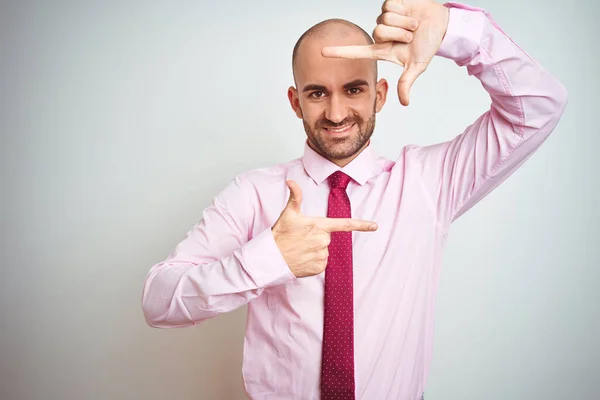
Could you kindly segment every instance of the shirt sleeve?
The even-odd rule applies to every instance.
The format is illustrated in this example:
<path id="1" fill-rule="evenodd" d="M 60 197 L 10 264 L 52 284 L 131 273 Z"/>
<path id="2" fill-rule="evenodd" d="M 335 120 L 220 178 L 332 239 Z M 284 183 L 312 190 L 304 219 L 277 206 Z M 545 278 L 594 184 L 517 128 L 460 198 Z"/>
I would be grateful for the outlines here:
<path id="1" fill-rule="evenodd" d="M 252 238 L 249 233 L 253 215 L 253 208 L 249 193 L 249 183 L 238 177 L 213 199 L 212 205 L 203 211 L 201 221 L 190 230 L 186 237 L 164 261 L 155 265 L 150 269 L 143 288 L 142 303 L 145 319 L 150 326 L 161 328 L 183 327 L 195 324 L 214 316 L 240 307 L 260 295 L 265 288 L 296 279 L 286 263 L 275 242 L 270 228 Z"/>
<path id="2" fill-rule="evenodd" d="M 422 177 L 421 181 L 429 192 L 440 223 L 445 228 L 481 200 L 505 180 L 527 160 L 541 145 L 555 128 L 567 104 L 567 92 L 561 84 L 508 37 L 486 11 L 456 3 L 446 3 L 450 14 L 448 28 L 437 55 L 453 60 L 459 66 L 466 66 L 469 75 L 477 78 L 491 97 L 491 108 L 451 141 L 424 147 L 417 153 L 421 165 Z"/>

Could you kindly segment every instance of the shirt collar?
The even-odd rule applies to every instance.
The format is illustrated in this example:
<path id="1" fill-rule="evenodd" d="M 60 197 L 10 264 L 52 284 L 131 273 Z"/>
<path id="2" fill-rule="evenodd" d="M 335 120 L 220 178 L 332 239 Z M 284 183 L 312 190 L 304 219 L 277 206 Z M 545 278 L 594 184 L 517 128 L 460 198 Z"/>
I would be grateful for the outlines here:
<path id="1" fill-rule="evenodd" d="M 333 173 L 340 170 L 349 176 L 355 181 L 362 186 L 370 178 L 376 173 L 377 157 L 372 145 L 370 144 L 354 159 L 348 164 L 342 168 L 325 158 L 309 147 L 308 140 L 305 144 L 304 154 L 302 160 L 304 168 L 310 177 L 319 185 L 329 177 Z"/>

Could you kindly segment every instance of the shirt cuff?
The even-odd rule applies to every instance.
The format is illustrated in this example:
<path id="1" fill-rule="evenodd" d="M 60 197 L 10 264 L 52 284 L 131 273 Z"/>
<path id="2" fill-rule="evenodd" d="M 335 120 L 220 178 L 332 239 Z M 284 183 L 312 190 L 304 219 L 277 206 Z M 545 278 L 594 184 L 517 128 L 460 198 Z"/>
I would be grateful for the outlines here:
<path id="1" fill-rule="evenodd" d="M 449 9 L 449 20 L 447 30 L 441 45 L 436 54 L 436 55 L 453 60 L 460 65 L 465 65 L 478 53 L 483 33 L 485 13 L 483 10 L 463 5 L 459 3 L 447 3 L 443 5 Z"/>
<path id="2" fill-rule="evenodd" d="M 258 287 L 267 287 L 282 284 L 297 279 L 288 266 L 275 241 L 271 229 L 269 228 L 245 244 L 241 250 L 241 263 L 246 271 L 250 276 Z"/>

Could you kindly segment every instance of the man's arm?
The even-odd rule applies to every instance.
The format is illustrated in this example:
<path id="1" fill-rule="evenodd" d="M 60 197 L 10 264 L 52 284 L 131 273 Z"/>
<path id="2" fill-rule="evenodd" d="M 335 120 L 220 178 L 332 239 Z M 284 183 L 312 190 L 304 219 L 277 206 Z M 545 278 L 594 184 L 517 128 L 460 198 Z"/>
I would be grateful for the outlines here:
<path id="1" fill-rule="evenodd" d="M 452 59 L 460 66 L 466 66 L 469 74 L 475 76 L 490 95 L 492 107 L 451 141 L 423 148 L 421 156 L 425 184 L 429 185 L 436 205 L 439 219 L 446 227 L 482 199 L 505 180 L 535 152 L 555 128 L 567 104 L 567 92 L 561 84 L 508 37 L 497 25 L 490 16 L 482 10 L 454 3 L 448 3 L 450 17 L 446 35 L 437 55 Z"/>
<path id="2" fill-rule="evenodd" d="M 234 310 L 256 298 L 268 287 L 287 283 L 295 279 L 322 273 L 327 265 L 328 248 L 332 232 L 373 231 L 377 229 L 375 222 L 343 218 L 308 217 L 301 214 L 302 193 L 298 184 L 291 180 L 286 182 L 290 192 L 287 204 L 274 225 L 251 239 L 251 223 L 254 218 L 254 207 L 250 195 L 256 191 L 249 181 L 238 177 L 223 190 L 203 213 L 201 222 L 194 227 L 166 260 L 152 267 L 145 282 L 142 300 L 143 311 L 147 322 L 150 326 L 164 328 L 189 326 L 219 314 Z"/>
<path id="3" fill-rule="evenodd" d="M 161 328 L 183 327 L 195 324 L 221 313 L 229 312 L 244 305 L 261 294 L 265 288 L 295 279 L 275 242 L 270 228 L 250 240 L 250 225 L 252 219 L 253 207 L 248 199 L 249 193 L 242 179 L 236 178 L 214 199 L 212 205 L 203 211 L 202 220 L 188 232 L 187 236 L 164 262 L 154 265 L 149 272 L 143 288 L 142 307 L 146 321 L 151 326 Z"/>
<path id="4" fill-rule="evenodd" d="M 325 47 L 321 52 L 325 57 L 362 58 L 391 61 L 405 68 L 398 82 L 398 93 L 401 104 L 409 105 L 409 90 L 417 78 L 424 72 L 434 56 L 439 55 L 453 60 L 460 66 L 466 66 L 469 74 L 478 78 L 491 98 L 491 108 L 451 141 L 419 149 L 412 155 L 420 161 L 419 180 L 431 196 L 432 204 L 442 225 L 446 227 L 503 182 L 535 152 L 556 126 L 567 104 L 567 94 L 564 87 L 511 40 L 483 10 L 456 3 L 440 4 L 432 0 L 387 0 L 377 21 L 398 31 L 398 39 L 375 39 L 375 45 L 359 46 Z M 400 23 L 403 15 L 409 15 L 420 23 L 409 43 L 403 43 L 404 32 Z"/>

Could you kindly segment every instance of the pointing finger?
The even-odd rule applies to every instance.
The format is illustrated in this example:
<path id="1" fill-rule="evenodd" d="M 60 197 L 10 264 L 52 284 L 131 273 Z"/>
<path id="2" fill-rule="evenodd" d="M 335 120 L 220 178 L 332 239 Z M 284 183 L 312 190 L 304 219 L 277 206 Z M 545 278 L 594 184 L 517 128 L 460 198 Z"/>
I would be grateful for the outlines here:
<path id="1" fill-rule="evenodd" d="M 314 218 L 316 226 L 328 232 L 332 232 L 371 231 L 375 231 L 378 227 L 376 223 L 372 221 L 361 220 L 348 218 Z"/>
<path id="2" fill-rule="evenodd" d="M 374 53 L 372 45 L 355 45 L 353 46 L 342 46 L 324 47 L 322 50 L 322 55 L 325 57 L 337 58 L 356 59 L 377 59 Z"/>
<path id="3" fill-rule="evenodd" d="M 333 57 L 349 59 L 365 59 L 389 61 L 397 64 L 401 66 L 405 66 L 391 51 L 392 42 L 387 42 L 385 43 L 375 43 L 374 45 L 326 47 L 322 49 L 322 55 L 326 57 Z"/>

